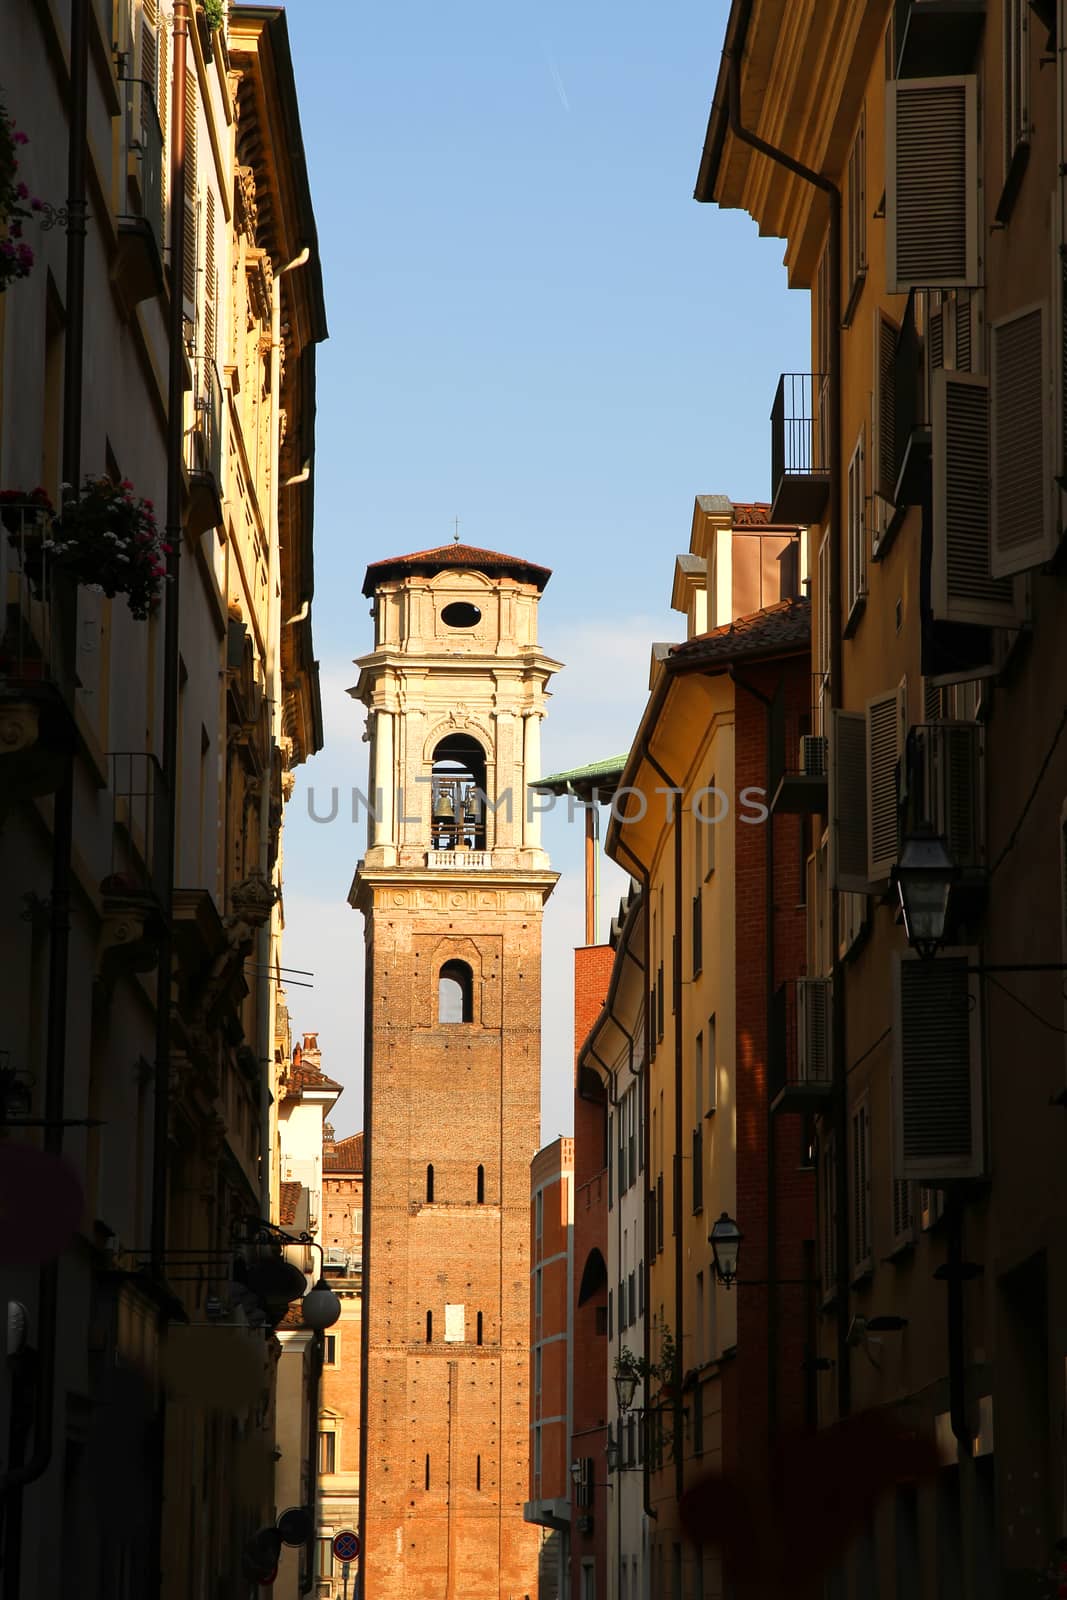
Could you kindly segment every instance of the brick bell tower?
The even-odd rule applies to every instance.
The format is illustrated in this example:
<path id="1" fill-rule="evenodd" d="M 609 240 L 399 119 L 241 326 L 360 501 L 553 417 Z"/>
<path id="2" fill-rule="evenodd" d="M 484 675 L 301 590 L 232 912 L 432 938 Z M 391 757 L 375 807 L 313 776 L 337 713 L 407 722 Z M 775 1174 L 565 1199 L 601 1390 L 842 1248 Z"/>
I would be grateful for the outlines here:
<path id="1" fill-rule="evenodd" d="M 556 881 L 526 802 L 526 785 L 537 780 L 547 682 L 559 666 L 537 646 L 537 608 L 550 571 L 523 560 L 455 543 L 369 566 L 363 592 L 373 599 L 374 651 L 358 660 L 361 675 L 352 694 L 367 707 L 372 789 L 368 849 L 356 872 L 349 902 L 364 913 L 366 938 L 365 1125 L 367 1139 L 360 1481 L 362 1600 L 522 1600 L 537 1593 L 537 1532 L 522 1520 L 528 1480 L 529 1364 L 529 1164 L 539 1145 L 542 908 Z"/>

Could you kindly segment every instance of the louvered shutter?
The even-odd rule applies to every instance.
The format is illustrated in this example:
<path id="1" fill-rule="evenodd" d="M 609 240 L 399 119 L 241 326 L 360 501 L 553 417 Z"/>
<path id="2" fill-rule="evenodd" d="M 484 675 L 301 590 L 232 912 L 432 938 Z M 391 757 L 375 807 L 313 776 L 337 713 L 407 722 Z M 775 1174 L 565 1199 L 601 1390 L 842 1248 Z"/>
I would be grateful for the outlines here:
<path id="1" fill-rule="evenodd" d="M 896 479 L 895 420 L 895 358 L 899 327 L 880 311 L 875 320 L 875 369 L 872 454 L 873 489 L 888 505 L 893 503 Z"/>
<path id="2" fill-rule="evenodd" d="M 934 730 L 927 730 L 936 736 L 928 740 L 928 755 L 926 815 L 936 832 L 945 838 L 947 851 L 959 867 L 980 866 L 983 850 L 981 762 L 981 731 L 977 724 L 958 724 L 946 723 Z"/>
<path id="3" fill-rule="evenodd" d="M 976 78 L 969 76 L 924 79 L 900 79 L 887 83 L 886 198 L 887 292 L 905 294 L 910 288 L 972 286 L 979 282 L 977 153 L 978 147 Z"/>
<path id="4" fill-rule="evenodd" d="M 209 362 L 214 363 L 217 356 L 217 313 L 216 222 L 216 210 L 214 190 L 208 185 L 205 202 L 205 243 L 204 252 L 205 274 L 205 319 L 204 352 Z"/>
<path id="5" fill-rule="evenodd" d="M 990 382 L 991 570 L 997 578 L 1038 566 L 1054 554 L 1056 539 L 1052 499 L 1052 467 L 1049 458 L 1048 413 L 1052 396 L 1048 370 L 1047 311 L 1042 303 L 991 324 L 991 359 Z"/>
<path id="6" fill-rule="evenodd" d="M 897 1178 L 935 1185 L 951 1180 L 979 1176 L 983 1169 L 983 1125 L 979 995 L 968 966 L 974 961 L 975 951 L 942 951 L 935 960 L 921 961 L 910 952 L 893 954 L 893 1089 Z"/>
<path id="7" fill-rule="evenodd" d="M 941 370 L 932 374 L 932 447 L 933 453 L 931 595 L 932 611 L 935 619 L 993 626 L 1018 626 L 1019 619 L 1012 580 L 993 576 L 990 565 L 989 415 L 989 380 L 983 376 Z"/>
<path id="8" fill-rule="evenodd" d="M 169 162 L 172 145 L 172 131 L 169 124 L 170 90 L 170 41 L 165 19 L 157 31 L 157 104 L 164 145 L 161 181 L 162 235 L 169 248 L 168 217 L 168 197 L 170 193 L 170 171 Z"/>
<path id="9" fill-rule="evenodd" d="M 866 719 L 864 714 L 833 709 L 830 721 L 830 863 L 831 883 L 835 889 L 864 893 L 868 886 L 867 754 L 866 739 Z"/>
<path id="10" fill-rule="evenodd" d="M 183 281 L 183 293 L 188 314 L 195 321 L 197 277 L 198 213 L 197 168 L 197 139 L 198 127 L 196 78 L 191 72 L 186 79 L 185 128 L 185 164 L 184 187 L 185 227 Z"/>
<path id="11" fill-rule="evenodd" d="M 928 365 L 931 373 L 944 367 L 944 337 L 945 311 L 943 298 L 938 292 L 936 305 L 932 305 L 929 311 L 927 341 Z"/>
<path id="12" fill-rule="evenodd" d="M 898 857 L 899 798 L 898 765 L 902 752 L 900 691 L 893 691 L 868 700 L 866 721 L 867 810 L 867 873 L 869 883 L 886 882 Z"/>
<path id="13" fill-rule="evenodd" d="M 865 524 L 866 495 L 865 490 L 865 431 L 862 427 L 848 467 L 847 482 L 847 612 L 849 618 L 859 602 L 866 594 L 866 547 Z"/>
<path id="14" fill-rule="evenodd" d="M 854 1107 L 851 1118 L 851 1140 L 850 1187 L 851 1209 L 850 1223 L 851 1239 L 851 1266 L 854 1274 L 869 1268 L 871 1257 L 870 1203 L 870 1126 L 868 1101 L 864 1098 Z"/>
<path id="15" fill-rule="evenodd" d="M 796 996 L 798 1081 L 803 1084 L 829 1084 L 831 1076 L 831 1035 L 830 980 L 825 978 L 802 978 L 797 980 Z"/>
<path id="16" fill-rule="evenodd" d="M 912 1241 L 914 1234 L 914 1195 L 913 1186 L 908 1181 L 894 1177 L 892 1181 L 892 1239 L 894 1247 L 898 1248 Z"/>
<path id="17" fill-rule="evenodd" d="M 928 677 L 923 677 L 922 684 L 923 718 L 925 722 L 935 722 L 940 720 L 942 716 L 942 689 L 940 685 Z"/>
<path id="18" fill-rule="evenodd" d="M 955 366 L 957 370 L 965 372 L 975 370 L 973 359 L 974 339 L 974 322 L 977 312 L 978 290 L 959 290 L 956 295 L 955 316 Z"/>

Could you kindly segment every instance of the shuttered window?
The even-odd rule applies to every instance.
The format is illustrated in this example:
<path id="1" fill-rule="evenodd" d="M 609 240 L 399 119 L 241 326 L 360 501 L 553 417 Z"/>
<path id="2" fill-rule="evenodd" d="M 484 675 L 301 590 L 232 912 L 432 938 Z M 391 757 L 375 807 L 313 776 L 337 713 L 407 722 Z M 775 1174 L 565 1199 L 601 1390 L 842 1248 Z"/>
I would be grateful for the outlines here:
<path id="1" fill-rule="evenodd" d="M 912 1242 L 914 1238 L 914 1187 L 910 1182 L 894 1177 L 892 1181 L 891 1208 L 892 1234 L 892 1244 L 894 1249 L 898 1249 Z"/>
<path id="2" fill-rule="evenodd" d="M 867 593 L 866 560 L 865 430 L 861 428 L 848 468 L 847 487 L 847 597 L 846 632 L 850 632 L 858 620 L 858 614 Z"/>
<path id="3" fill-rule="evenodd" d="M 989 469 L 989 379 L 980 375 L 940 371 L 933 373 L 932 446 L 933 451 L 931 601 L 933 616 L 939 620 L 998 626 L 1018 626 L 1019 619 L 1012 580 L 994 577 L 991 569 Z"/>
<path id="4" fill-rule="evenodd" d="M 817 669 L 825 676 L 829 674 L 831 651 L 831 620 L 829 566 L 829 542 L 831 535 L 828 531 L 824 536 L 819 547 L 817 580 L 818 584 L 818 616 L 819 620 Z"/>
<path id="5" fill-rule="evenodd" d="M 847 176 L 847 272 L 848 297 L 845 315 L 846 324 L 850 319 L 867 272 L 865 111 L 861 109 L 859 122 L 848 165 Z"/>
<path id="6" fill-rule="evenodd" d="M 161 193 L 163 236 L 169 246 L 169 237 L 167 228 L 168 206 L 168 197 L 170 190 L 170 169 L 171 131 L 169 124 L 170 92 L 170 41 L 166 23 L 158 28 L 156 36 L 157 52 L 157 103 L 159 120 L 164 142 L 164 158 L 162 164 Z"/>
<path id="7" fill-rule="evenodd" d="M 893 1090 L 897 1178 L 932 1184 L 981 1175 L 983 1164 L 983 1128 L 979 997 L 968 967 L 975 959 L 974 951 L 943 951 L 935 961 L 921 961 L 910 953 L 893 956 Z"/>
<path id="8" fill-rule="evenodd" d="M 995 577 L 1002 577 L 1040 565 L 1054 554 L 1056 538 L 1051 495 L 1052 485 L 1048 422 L 1052 396 L 1048 370 L 1047 313 L 1043 303 L 991 324 L 991 366 L 990 463 L 992 515 L 991 570 Z"/>
<path id="9" fill-rule="evenodd" d="M 867 723 L 864 713 L 833 709 L 830 722 L 830 868 L 833 888 L 861 893 L 868 887 Z"/>
<path id="10" fill-rule="evenodd" d="M 866 724 L 868 881 L 874 883 L 887 881 L 898 856 L 899 802 L 898 766 L 903 750 L 903 729 L 904 715 L 902 690 L 898 689 L 875 697 L 868 702 Z"/>
<path id="11" fill-rule="evenodd" d="M 978 138 L 976 78 L 969 76 L 899 80 L 887 84 L 886 196 L 887 292 L 901 293 L 913 288 L 972 286 L 978 283 Z"/>
<path id="12" fill-rule="evenodd" d="M 183 275 L 183 293 L 190 315 L 195 319 L 198 260 L 198 219 L 197 152 L 198 118 L 197 82 L 194 73 L 186 77 L 184 130 L 185 136 L 184 184 L 185 227 Z"/>
<path id="13" fill-rule="evenodd" d="M 870 1199 L 870 1161 L 871 1149 L 869 1100 L 865 1096 L 853 1107 L 850 1118 L 850 1156 L 849 1179 L 850 1205 L 850 1264 L 853 1276 L 869 1271 L 872 1264 L 871 1208 Z"/>
<path id="14" fill-rule="evenodd" d="M 1029 144 L 1030 136 L 1029 0 L 1004 0 L 1004 175 L 1006 180 L 1020 148 Z"/>
<path id="15" fill-rule="evenodd" d="M 873 394 L 873 420 L 871 458 L 873 491 L 887 507 L 893 504 L 897 471 L 895 425 L 895 359 L 899 329 L 896 323 L 879 311 L 875 320 L 875 378 Z M 883 519 L 878 519 L 871 532 L 879 538 L 884 530 Z M 877 545 L 872 543 L 872 553 L 876 553 Z"/>
<path id="16" fill-rule="evenodd" d="M 205 197 L 205 238 L 204 242 L 205 294 L 204 354 L 212 364 L 217 360 L 217 297 L 218 289 L 216 255 L 216 206 L 214 190 L 209 185 Z"/>

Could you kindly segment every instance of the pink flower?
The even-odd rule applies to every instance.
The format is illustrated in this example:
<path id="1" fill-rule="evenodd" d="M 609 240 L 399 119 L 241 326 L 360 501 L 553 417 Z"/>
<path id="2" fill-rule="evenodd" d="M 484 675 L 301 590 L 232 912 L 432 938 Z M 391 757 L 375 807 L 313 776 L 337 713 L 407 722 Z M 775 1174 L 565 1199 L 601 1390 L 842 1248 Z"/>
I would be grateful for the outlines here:
<path id="1" fill-rule="evenodd" d="M 28 142 L 28 137 L 23 131 L 16 131 L 14 135 L 14 142 L 18 145 L 26 145 Z"/>
<path id="2" fill-rule="evenodd" d="M 163 553 L 169 555 L 172 551 L 172 545 L 168 543 L 163 543 L 160 547 Z"/>
<path id="3" fill-rule="evenodd" d="M 43 208 L 43 202 L 38 197 L 34 196 L 31 200 L 31 209 L 35 212 L 40 212 Z"/>
<path id="4" fill-rule="evenodd" d="M 142 503 L 145 508 L 150 511 L 154 509 L 154 502 L 150 499 L 145 498 Z"/>
<path id="5" fill-rule="evenodd" d="M 29 190 L 25 182 L 20 181 L 17 186 L 16 191 L 17 194 L 20 199 L 26 199 L 29 195 Z"/>

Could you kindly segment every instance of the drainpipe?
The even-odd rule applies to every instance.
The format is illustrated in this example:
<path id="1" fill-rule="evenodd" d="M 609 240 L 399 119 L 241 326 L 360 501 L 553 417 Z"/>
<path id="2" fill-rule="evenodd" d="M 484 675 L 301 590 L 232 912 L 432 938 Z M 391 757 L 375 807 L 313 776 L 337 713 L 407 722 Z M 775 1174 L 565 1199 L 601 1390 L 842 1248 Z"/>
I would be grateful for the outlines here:
<path id="1" fill-rule="evenodd" d="M 841 402 L 841 192 L 835 182 L 801 163 L 746 128 L 741 121 L 741 63 L 746 27 L 729 55 L 729 127 L 736 139 L 827 195 L 829 210 L 830 303 L 833 310 L 829 332 L 828 410 L 829 414 L 830 642 L 830 704 L 833 709 L 842 705 L 841 570 L 842 495 Z M 851 1409 L 850 1354 L 847 1339 L 849 1317 L 847 1141 L 847 1100 L 843 971 L 839 956 L 839 900 L 837 890 L 830 889 L 830 928 L 832 959 L 832 1059 L 834 1094 L 833 1125 L 836 1150 L 837 1253 L 837 1400 L 839 1417 L 846 1417 Z"/>
<path id="2" fill-rule="evenodd" d="M 650 897 L 650 872 L 620 836 L 616 847 L 631 860 L 635 876 L 641 885 L 644 908 L 643 953 L 645 978 L 644 997 L 644 1063 L 641 1088 L 643 1115 L 642 1142 L 642 1163 L 645 1181 L 643 1216 L 644 1226 L 644 1246 L 641 1271 L 644 1283 L 643 1358 L 647 1369 L 651 1359 L 651 1296 L 649 1250 L 649 1184 L 651 1176 L 650 1124 L 650 1073 L 652 1028 L 647 979 L 651 963 Z M 648 1448 L 642 1450 L 642 1506 L 645 1517 L 654 1520 L 658 1514 L 650 1503 L 650 1465 Z"/>
<path id="3" fill-rule="evenodd" d="M 81 478 L 86 216 L 86 167 L 90 0 L 70 0 L 70 108 L 67 197 L 66 282 L 62 460 L 63 481 L 77 494 Z M 53 801 L 53 857 L 49 915 L 48 1030 L 45 1054 L 44 1150 L 52 1156 L 62 1154 L 65 1106 L 74 771 L 74 748 L 65 757 L 63 775 Z M 60 1261 L 57 1257 L 41 1266 L 37 1298 L 37 1370 L 33 1430 L 34 1447 L 28 1462 L 9 1468 L 0 1483 L 6 1510 L 4 1597 L 16 1600 L 20 1593 L 23 1487 L 40 1479 L 49 1467 L 53 1452 Z M 73 708 L 76 628 L 76 591 L 62 582 L 54 590 L 60 690 L 69 707 Z"/>
<path id="4" fill-rule="evenodd" d="M 769 1083 L 765 1077 L 767 1097 L 766 1191 L 767 1367 L 768 1436 L 773 1439 L 778 1427 L 778 1355 L 780 1316 L 777 1285 L 778 1269 L 777 1234 L 776 1119 L 770 1104 Z M 773 815 L 769 815 L 765 826 L 764 879 L 765 901 L 765 998 L 767 1031 L 764 1060 L 769 1064 L 769 1033 L 775 987 L 774 894 L 775 855 Z M 759 702 L 764 709 L 767 794 L 771 798 L 772 770 L 772 700 L 739 675 L 731 665 L 727 673 L 733 683 Z"/>
<path id="5" fill-rule="evenodd" d="M 683 1246 L 682 1159 L 684 1128 L 682 1100 L 684 1081 L 682 963 L 683 944 L 682 873 L 683 839 L 679 807 L 673 807 L 674 937 L 672 984 L 672 1000 L 675 1022 L 674 1030 L 675 1104 L 675 1156 L 672 1183 L 676 1244 L 675 1255 L 675 1304 L 676 1358 L 681 1368 L 681 1345 L 684 1323 L 684 1267 Z M 679 1443 L 683 1439 L 681 1376 L 679 1372 L 675 1390 L 675 1468 L 676 1494 L 680 1500 L 684 1490 L 684 1455 Z M 646 759 L 668 788 L 680 797 L 682 786 L 674 781 L 646 747 Z"/>
<path id="6" fill-rule="evenodd" d="M 310 1355 L 311 1367 L 308 1386 L 309 1472 L 308 1502 L 310 1513 L 311 1530 L 305 1545 L 305 1570 L 299 1581 L 299 1594 L 304 1595 L 310 1593 L 315 1583 L 315 1548 L 318 1526 L 318 1467 L 317 1450 L 320 1383 L 324 1364 L 325 1334 L 317 1330 L 312 1337 Z M 364 1557 L 361 1547 L 360 1555 L 361 1563 Z"/>

